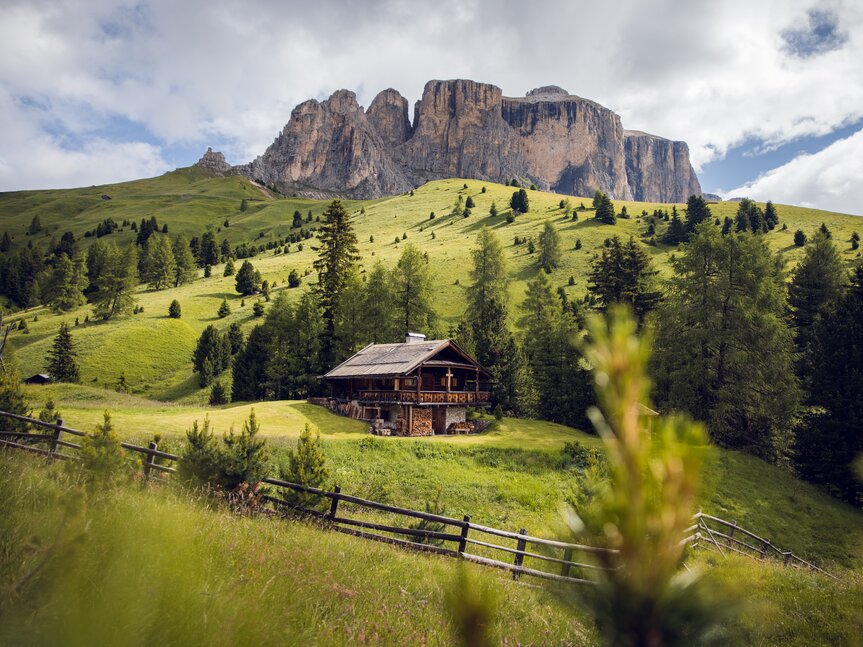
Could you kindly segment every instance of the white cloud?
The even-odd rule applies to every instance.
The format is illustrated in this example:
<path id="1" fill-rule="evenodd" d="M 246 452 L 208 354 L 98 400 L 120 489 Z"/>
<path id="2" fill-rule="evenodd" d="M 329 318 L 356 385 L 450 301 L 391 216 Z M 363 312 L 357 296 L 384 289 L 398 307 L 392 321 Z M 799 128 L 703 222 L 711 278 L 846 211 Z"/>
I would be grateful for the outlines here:
<path id="1" fill-rule="evenodd" d="M 855 0 L 727 0 L 716 2 L 617 0 L 612 2 L 537 0 L 528 6 L 515 0 L 330 0 L 271 0 L 143 0 L 135 5 L 112 0 L 5 0 L 0 21 L 0 90 L 47 106 L 47 116 L 17 102 L 9 124 L 36 119 L 44 136 L 47 122 L 84 140 L 109 136 L 98 129 L 111 118 L 142 125 L 148 143 L 165 149 L 218 147 L 236 164 L 260 154 L 287 121 L 294 105 L 310 97 L 323 98 L 342 86 L 356 91 L 365 106 L 381 88 L 394 87 L 414 101 L 428 79 L 460 77 L 495 83 L 511 96 L 551 83 L 619 110 L 625 126 L 688 141 L 697 168 L 745 141 L 762 140 L 768 148 L 803 136 L 822 135 L 863 117 L 863 6 Z M 829 17 L 843 38 L 804 57 L 789 54 L 787 37 L 811 28 L 813 7 Z M 7 123 L 1 121 L 0 158 L 18 158 L 6 136 Z M 19 176 L 25 185 L 44 184 L 50 176 L 38 177 L 40 165 L 33 162 L 31 177 Z M 94 161 L 87 183 L 105 181 L 104 168 Z"/>
<path id="2" fill-rule="evenodd" d="M 751 182 L 725 193 L 725 197 L 748 197 L 764 201 L 782 196 L 781 202 L 808 207 L 815 207 L 839 212 L 863 215 L 863 184 L 860 180 L 863 175 L 863 128 L 847 138 L 839 140 L 815 154 L 803 154 L 782 166 L 771 170 Z"/>

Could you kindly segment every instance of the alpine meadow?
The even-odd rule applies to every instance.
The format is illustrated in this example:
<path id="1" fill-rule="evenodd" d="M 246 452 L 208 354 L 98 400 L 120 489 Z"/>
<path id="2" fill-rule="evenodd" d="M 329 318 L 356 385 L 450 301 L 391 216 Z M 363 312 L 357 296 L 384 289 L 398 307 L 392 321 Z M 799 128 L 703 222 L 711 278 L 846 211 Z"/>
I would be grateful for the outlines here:
<path id="1" fill-rule="evenodd" d="M 654 3 L 597 5 L 541 0 L 528 10 L 472 0 L 453 3 L 252 3 L 241 12 L 221 1 L 125 5 L 109 0 L 90 6 L 14 2 L 0 11 L 0 197 L 0 643 L 11 645 L 582 645 L 620 647 L 714 645 L 863 646 L 863 280 L 860 101 L 863 19 L 843 0 L 825 5 L 757 3 L 661 8 Z M 556 77 L 584 96 L 536 80 Z"/>

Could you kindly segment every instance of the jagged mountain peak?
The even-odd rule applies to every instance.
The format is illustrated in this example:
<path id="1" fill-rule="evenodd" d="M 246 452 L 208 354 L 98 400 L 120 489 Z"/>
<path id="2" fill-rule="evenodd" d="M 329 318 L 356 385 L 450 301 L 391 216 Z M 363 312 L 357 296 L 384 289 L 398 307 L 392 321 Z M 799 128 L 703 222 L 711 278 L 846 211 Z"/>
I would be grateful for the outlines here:
<path id="1" fill-rule="evenodd" d="M 535 88 L 522 97 L 505 97 L 498 86 L 466 79 L 428 80 L 410 122 L 408 100 L 392 87 L 377 94 L 366 111 L 358 103 L 354 92 L 340 89 L 323 101 L 309 100 L 298 105 L 272 145 L 255 161 L 232 170 L 289 192 L 310 195 L 334 194 L 359 198 L 374 198 L 402 192 L 425 181 L 445 177 L 466 177 L 506 183 L 514 178 L 536 184 L 538 188 L 576 195 L 591 195 L 599 188 L 614 198 L 676 203 L 702 191 L 690 163 L 688 145 L 636 131 L 624 131 L 619 115 L 597 103 L 572 95 L 555 84 Z M 199 164 L 209 168 L 221 164 L 206 154 Z"/>

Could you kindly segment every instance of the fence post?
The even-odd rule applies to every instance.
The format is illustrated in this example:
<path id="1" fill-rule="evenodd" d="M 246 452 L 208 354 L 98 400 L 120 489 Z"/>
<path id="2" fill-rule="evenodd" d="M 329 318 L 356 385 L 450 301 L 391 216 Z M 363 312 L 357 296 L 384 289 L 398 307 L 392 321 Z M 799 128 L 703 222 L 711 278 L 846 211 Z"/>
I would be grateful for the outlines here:
<path id="1" fill-rule="evenodd" d="M 152 453 L 148 453 L 145 460 L 143 465 L 144 479 L 149 480 L 151 468 L 155 463 L 155 457 Z M 158 444 L 154 441 L 149 442 L 149 449 L 153 451 L 157 450 Z"/>
<path id="2" fill-rule="evenodd" d="M 561 569 L 561 576 L 565 577 L 569 577 L 570 567 L 570 563 L 564 563 Z M 573 552 L 571 548 L 566 548 L 564 552 L 564 562 L 570 562 L 572 559 L 572 554 Z"/>
<path id="3" fill-rule="evenodd" d="M 736 520 L 732 520 L 731 524 L 727 524 L 729 541 L 728 539 L 729 546 L 731 545 L 735 530 L 737 526 Z"/>
<path id="4" fill-rule="evenodd" d="M 461 529 L 461 533 L 459 543 L 458 553 L 461 555 L 465 552 L 466 548 L 467 538 L 469 529 L 469 525 L 471 518 L 469 515 L 464 515 L 463 519 L 464 523 Z"/>
<path id="5" fill-rule="evenodd" d="M 793 554 L 792 551 L 788 551 L 784 553 L 784 565 L 787 566 L 790 562 Z"/>
<path id="6" fill-rule="evenodd" d="M 524 551 L 526 547 L 526 541 L 523 537 L 519 537 L 517 544 L 517 552 L 515 555 L 514 563 L 516 567 L 520 567 L 523 565 L 524 557 Z M 520 577 L 518 571 L 513 571 L 513 579 L 516 580 Z M 526 529 L 522 528 L 519 532 L 519 535 L 526 535 L 527 533 Z"/>
<path id="7" fill-rule="evenodd" d="M 767 558 L 767 554 L 768 548 L 772 545 L 770 540 L 769 539 L 765 539 L 763 544 L 762 547 L 762 558 L 765 559 Z"/>
<path id="8" fill-rule="evenodd" d="M 329 512 L 327 516 L 328 520 L 332 520 L 336 517 L 338 505 L 340 499 L 339 495 L 341 490 L 339 485 L 334 485 L 334 495 L 331 499 L 331 504 Z"/>
<path id="9" fill-rule="evenodd" d="M 58 450 L 58 441 L 60 440 L 62 433 L 62 429 L 54 429 L 52 433 L 52 439 L 50 444 L 50 448 L 49 452 L 51 456 L 55 455 Z M 61 419 L 57 419 L 56 424 L 61 427 L 64 421 Z"/>

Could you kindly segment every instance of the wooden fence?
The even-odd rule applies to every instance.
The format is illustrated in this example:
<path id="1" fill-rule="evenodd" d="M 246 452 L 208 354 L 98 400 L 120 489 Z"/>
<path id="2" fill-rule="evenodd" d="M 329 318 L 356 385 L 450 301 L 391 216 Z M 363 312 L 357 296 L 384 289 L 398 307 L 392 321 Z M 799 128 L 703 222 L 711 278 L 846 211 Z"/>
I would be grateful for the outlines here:
<path id="1" fill-rule="evenodd" d="M 545 579 L 582 584 L 594 584 L 596 571 L 607 570 L 594 559 L 601 554 L 609 555 L 617 552 L 606 548 L 530 536 L 525 528 L 516 533 L 474 523 L 467 514 L 461 519 L 389 505 L 342 493 L 339 485 L 329 491 L 267 477 L 263 482 L 269 486 L 263 498 L 277 513 L 296 514 L 317 519 L 330 529 L 360 537 L 461 559 L 510 571 L 514 579 L 527 575 Z M 834 577 L 815 565 L 775 546 L 770 542 L 730 522 L 698 512 L 683 541 L 693 548 L 705 547 L 723 553 L 728 551 L 764 559 L 779 557 L 785 565 L 803 567 Z M 62 448 L 79 449 L 82 445 L 62 439 L 63 434 L 84 438 L 87 433 L 64 426 L 60 420 L 55 424 L 0 411 L 0 418 L 16 420 L 49 431 L 42 433 L 0 431 L 0 447 L 8 446 L 62 460 L 79 460 L 77 456 L 62 452 Z M 122 442 L 123 449 L 140 454 L 145 479 L 159 478 L 154 472 L 170 474 L 176 472 L 176 468 L 161 464 L 157 460 L 177 462 L 179 456 L 158 450 L 155 441 L 144 447 Z M 387 515 L 415 523 L 402 525 L 387 521 Z"/>

